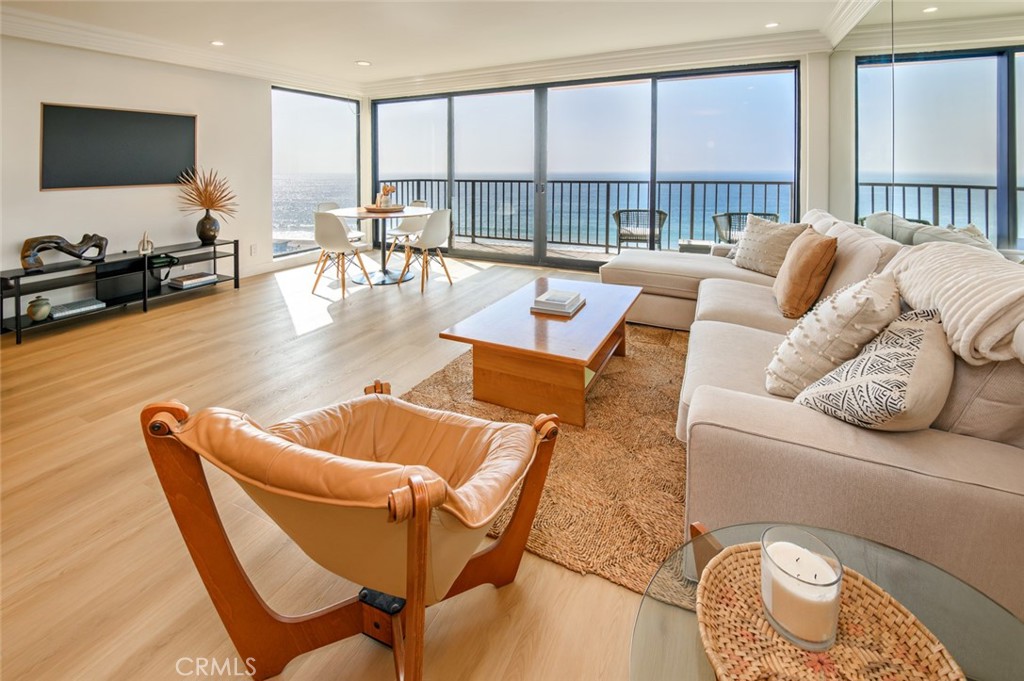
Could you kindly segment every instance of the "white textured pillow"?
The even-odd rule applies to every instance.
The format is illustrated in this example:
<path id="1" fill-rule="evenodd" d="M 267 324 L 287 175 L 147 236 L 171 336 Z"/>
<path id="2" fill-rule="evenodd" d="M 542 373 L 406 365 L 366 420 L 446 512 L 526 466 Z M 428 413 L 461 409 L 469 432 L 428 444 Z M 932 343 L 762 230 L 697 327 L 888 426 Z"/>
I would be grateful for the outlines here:
<path id="1" fill-rule="evenodd" d="M 766 390 L 772 394 L 792 398 L 808 386 L 847 360 L 856 356 L 862 347 L 899 315 L 900 301 L 894 278 L 890 273 L 870 276 L 841 290 L 822 300 L 800 320 L 777 349 L 766 371 Z"/>
<path id="2" fill-rule="evenodd" d="M 809 225 L 801 223 L 792 224 L 788 223 L 782 224 L 765 220 L 750 213 L 747 218 L 746 226 L 740 237 L 733 262 L 735 266 L 777 277 L 790 245 Z"/>
<path id="3" fill-rule="evenodd" d="M 938 310 L 920 310 L 902 314 L 894 321 L 856 357 L 846 362 L 806 388 L 795 399 L 796 403 L 858 426 L 888 431 L 909 431 L 926 429 L 937 419 L 949 394 L 953 376 L 954 358 L 941 325 Z"/>
<path id="4" fill-rule="evenodd" d="M 944 228 L 932 226 L 924 226 L 915 233 L 913 241 L 914 245 L 935 241 L 945 241 L 973 246 L 991 251 L 996 251 L 996 249 L 976 226 L 969 225 L 963 229 L 953 228 Z"/>

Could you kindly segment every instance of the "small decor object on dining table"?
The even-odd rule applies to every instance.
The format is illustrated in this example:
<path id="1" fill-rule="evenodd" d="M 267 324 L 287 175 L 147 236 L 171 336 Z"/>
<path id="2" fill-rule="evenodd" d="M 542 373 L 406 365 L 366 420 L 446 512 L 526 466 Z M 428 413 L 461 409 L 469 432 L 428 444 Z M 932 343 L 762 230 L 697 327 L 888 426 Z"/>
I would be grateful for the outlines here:
<path id="1" fill-rule="evenodd" d="M 218 220 L 211 215 L 211 211 L 217 213 L 226 220 L 235 215 L 237 206 L 235 194 L 231 191 L 226 179 L 219 177 L 216 171 L 212 170 L 205 171 L 200 168 L 186 170 L 179 179 L 180 186 L 181 211 L 189 213 L 205 210 L 205 215 L 198 221 L 196 231 L 201 243 L 207 245 L 215 243 L 219 235 L 220 225 Z"/>
<path id="2" fill-rule="evenodd" d="M 379 208 L 386 208 L 392 206 L 392 200 L 391 196 L 395 193 L 397 189 L 395 185 L 383 184 L 381 190 L 381 192 L 377 194 L 375 205 Z"/>
<path id="3" fill-rule="evenodd" d="M 579 292 L 559 290 L 550 290 L 536 297 L 531 308 L 532 313 L 550 314 L 569 317 L 575 314 L 586 302 Z"/>

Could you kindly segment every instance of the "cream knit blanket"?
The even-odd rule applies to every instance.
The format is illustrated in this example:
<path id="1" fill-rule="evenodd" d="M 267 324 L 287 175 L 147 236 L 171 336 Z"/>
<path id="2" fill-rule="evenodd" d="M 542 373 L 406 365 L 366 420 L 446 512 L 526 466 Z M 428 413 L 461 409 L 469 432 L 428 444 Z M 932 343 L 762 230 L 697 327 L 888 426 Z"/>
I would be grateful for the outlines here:
<path id="1" fill-rule="evenodd" d="M 893 271 L 901 297 L 914 309 L 939 309 L 951 349 L 970 364 L 977 365 L 1016 358 L 1024 363 L 1024 265 L 1009 262 L 999 254 L 956 243 L 930 242 L 901 251 L 887 269 Z"/>

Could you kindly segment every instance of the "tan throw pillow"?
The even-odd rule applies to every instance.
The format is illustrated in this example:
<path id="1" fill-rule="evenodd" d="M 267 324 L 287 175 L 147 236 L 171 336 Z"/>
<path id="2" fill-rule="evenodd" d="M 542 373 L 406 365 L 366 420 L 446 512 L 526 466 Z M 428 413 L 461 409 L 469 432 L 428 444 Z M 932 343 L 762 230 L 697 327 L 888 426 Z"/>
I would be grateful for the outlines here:
<path id="1" fill-rule="evenodd" d="M 936 310 L 919 310 L 902 314 L 864 348 L 858 356 L 846 362 L 806 388 L 795 399 L 796 403 L 858 426 L 887 431 L 909 431 L 927 429 L 938 417 L 949 394 L 953 376 L 954 359 Z"/>
<path id="2" fill-rule="evenodd" d="M 740 237 L 733 262 L 736 266 L 769 275 L 774 277 L 778 274 L 790 245 L 809 226 L 805 224 L 782 224 L 768 221 L 751 214 L 747 218 L 746 226 Z"/>
<path id="3" fill-rule="evenodd" d="M 769 393 L 791 398 L 836 367 L 857 355 L 862 347 L 898 316 L 900 309 L 899 295 L 892 274 L 870 275 L 867 279 L 839 291 L 818 303 L 816 307 L 805 315 L 777 349 L 766 371 L 766 388 Z"/>
<path id="4" fill-rule="evenodd" d="M 832 269 L 836 257 L 837 239 L 820 234 L 812 227 L 808 227 L 791 244 L 773 286 L 773 290 L 778 306 L 784 317 L 797 318 L 807 312 L 817 299 Z"/>

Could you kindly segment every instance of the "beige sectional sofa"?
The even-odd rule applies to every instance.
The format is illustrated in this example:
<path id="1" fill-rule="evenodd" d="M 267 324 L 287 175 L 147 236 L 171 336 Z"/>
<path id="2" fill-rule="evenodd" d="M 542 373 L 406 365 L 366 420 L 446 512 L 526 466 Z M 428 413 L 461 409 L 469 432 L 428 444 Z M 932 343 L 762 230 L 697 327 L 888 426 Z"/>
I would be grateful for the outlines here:
<path id="1" fill-rule="evenodd" d="M 797 323 L 780 315 L 771 288 L 774 278 L 737 268 L 727 258 L 712 255 L 630 252 L 601 267 L 602 281 L 643 286 L 644 291 L 630 321 L 691 331 L 676 434 L 687 446 L 687 523 L 698 520 L 713 528 L 744 522 L 787 522 L 834 528 L 904 550 L 959 576 L 1024 619 L 1024 413 L 1024 364 L 1015 360 L 972 366 L 957 357 L 952 390 L 942 413 L 929 430 L 895 433 L 858 428 L 766 392 L 764 371 L 786 332 Z M 811 211 L 801 220 L 838 239 L 836 262 L 822 295 L 884 269 L 903 246 L 870 230 L 838 220 L 824 211 Z"/>

